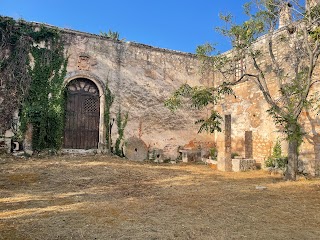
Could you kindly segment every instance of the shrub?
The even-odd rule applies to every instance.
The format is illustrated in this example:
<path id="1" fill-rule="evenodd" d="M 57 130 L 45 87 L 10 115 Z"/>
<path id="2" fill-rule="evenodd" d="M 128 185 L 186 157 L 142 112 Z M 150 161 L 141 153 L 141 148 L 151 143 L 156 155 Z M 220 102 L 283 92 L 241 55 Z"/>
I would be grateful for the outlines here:
<path id="1" fill-rule="evenodd" d="M 268 167 L 283 169 L 285 169 L 288 162 L 288 157 L 282 156 L 282 152 L 281 143 L 279 139 L 278 138 L 273 148 L 273 151 L 271 156 L 269 156 L 265 162 L 265 166 Z"/>
<path id="2" fill-rule="evenodd" d="M 210 148 L 209 153 L 210 151 L 210 156 L 212 160 L 216 160 L 217 158 L 218 153 L 217 148 L 213 147 L 214 148 Z"/>
<path id="3" fill-rule="evenodd" d="M 232 154 L 231 152 L 231 159 L 233 159 L 237 156 L 241 156 L 236 152 L 233 152 Z"/>

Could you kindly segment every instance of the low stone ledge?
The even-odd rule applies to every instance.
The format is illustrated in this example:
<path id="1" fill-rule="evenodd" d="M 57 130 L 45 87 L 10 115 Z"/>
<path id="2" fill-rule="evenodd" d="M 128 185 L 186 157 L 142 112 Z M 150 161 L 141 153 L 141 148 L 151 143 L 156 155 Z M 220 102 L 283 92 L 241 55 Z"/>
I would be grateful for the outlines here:
<path id="1" fill-rule="evenodd" d="M 7 134 L 8 130 L 4 136 L 0 136 L 0 153 L 2 154 L 6 153 L 10 153 L 11 151 L 11 138 L 12 136 Z"/>
<path id="2" fill-rule="evenodd" d="M 182 153 L 182 162 L 197 162 L 202 161 L 201 153 L 201 149 L 192 149 L 192 150 L 187 149 L 183 149 L 178 152 Z"/>
<path id="3" fill-rule="evenodd" d="M 248 159 L 238 158 L 234 158 L 236 159 L 232 159 L 232 171 L 237 172 L 241 172 L 251 170 L 255 170 L 256 168 L 256 161 L 253 159 Z"/>

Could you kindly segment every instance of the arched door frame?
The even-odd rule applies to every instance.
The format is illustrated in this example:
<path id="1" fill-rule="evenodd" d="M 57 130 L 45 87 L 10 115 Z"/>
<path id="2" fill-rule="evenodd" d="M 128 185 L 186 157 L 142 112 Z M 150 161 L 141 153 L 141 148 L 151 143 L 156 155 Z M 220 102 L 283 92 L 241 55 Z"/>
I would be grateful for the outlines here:
<path id="1" fill-rule="evenodd" d="M 86 71 L 75 71 L 67 74 L 64 81 L 64 87 L 66 87 L 70 81 L 80 78 L 84 78 L 89 80 L 93 82 L 97 87 L 99 91 L 100 105 L 100 109 L 99 128 L 99 136 L 98 149 L 97 149 L 99 153 L 103 153 L 107 151 L 106 146 L 106 130 L 104 122 L 105 108 L 105 85 L 98 76 L 95 75 Z"/>

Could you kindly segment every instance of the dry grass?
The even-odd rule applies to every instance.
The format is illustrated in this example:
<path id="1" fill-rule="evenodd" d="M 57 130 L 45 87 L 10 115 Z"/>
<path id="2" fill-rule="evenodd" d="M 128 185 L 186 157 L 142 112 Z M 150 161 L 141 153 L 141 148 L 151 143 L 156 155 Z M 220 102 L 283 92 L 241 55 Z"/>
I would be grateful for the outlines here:
<path id="1" fill-rule="evenodd" d="M 0 239 L 144 239 L 320 239 L 320 179 L 309 180 L 301 179 L 296 182 L 283 182 L 279 176 L 271 176 L 262 171 L 239 173 L 223 173 L 215 171 L 204 165 L 160 165 L 134 162 L 103 156 L 88 156 L 84 157 L 63 157 L 27 160 L 7 158 L 0 159 Z M 266 190 L 255 190 L 258 185 L 267 186 Z"/>

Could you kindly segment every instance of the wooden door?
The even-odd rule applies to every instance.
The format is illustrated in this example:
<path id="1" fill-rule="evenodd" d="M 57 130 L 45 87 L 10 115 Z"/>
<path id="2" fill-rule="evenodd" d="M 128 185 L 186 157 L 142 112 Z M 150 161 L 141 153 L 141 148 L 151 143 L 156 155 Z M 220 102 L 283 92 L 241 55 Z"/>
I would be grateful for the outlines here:
<path id="1" fill-rule="evenodd" d="M 77 79 L 70 82 L 67 87 L 66 115 L 64 137 L 64 148 L 75 149 L 95 149 L 98 147 L 99 137 L 99 130 L 100 108 L 99 92 L 96 86 L 92 81 L 85 79 Z"/>

